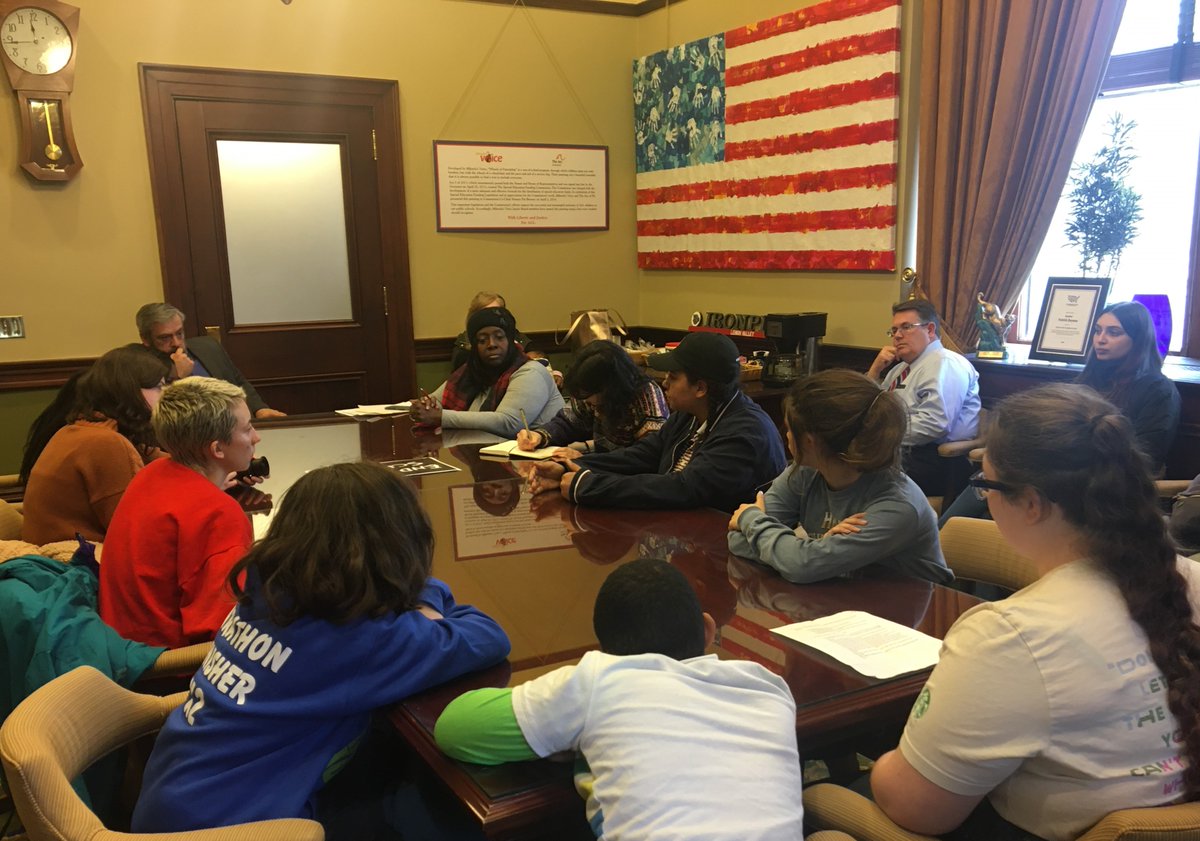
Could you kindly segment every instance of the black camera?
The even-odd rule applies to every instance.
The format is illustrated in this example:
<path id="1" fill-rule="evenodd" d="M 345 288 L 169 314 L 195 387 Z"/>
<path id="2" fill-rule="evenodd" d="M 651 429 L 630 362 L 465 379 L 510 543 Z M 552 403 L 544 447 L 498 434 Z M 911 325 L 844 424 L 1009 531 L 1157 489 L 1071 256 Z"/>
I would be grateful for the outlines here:
<path id="1" fill-rule="evenodd" d="M 251 460 L 247 469 L 242 471 L 238 471 L 235 476 L 236 480 L 240 481 L 248 477 L 258 477 L 267 478 L 270 474 L 270 466 L 266 457 L 256 457 Z"/>

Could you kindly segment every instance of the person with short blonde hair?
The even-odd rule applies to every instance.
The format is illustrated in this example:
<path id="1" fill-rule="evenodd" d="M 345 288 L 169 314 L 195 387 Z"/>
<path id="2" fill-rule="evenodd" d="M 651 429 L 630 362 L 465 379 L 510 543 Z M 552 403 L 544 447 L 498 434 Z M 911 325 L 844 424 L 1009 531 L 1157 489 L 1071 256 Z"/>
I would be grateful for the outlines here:
<path id="1" fill-rule="evenodd" d="M 173 383 L 169 390 L 170 399 L 153 414 L 152 424 L 161 447 L 169 452 L 177 462 L 196 469 L 204 467 L 208 461 L 208 449 L 213 442 L 229 442 L 237 421 L 235 410 L 238 403 L 245 403 L 245 391 L 239 387 L 221 380 L 201 377 L 189 377 Z"/>
<path id="2" fill-rule="evenodd" d="M 234 602 L 224 579 L 254 541 L 249 520 L 237 502 L 224 492 L 234 473 L 248 468 L 258 439 L 242 389 L 223 381 L 204 377 L 189 377 L 168 385 L 151 419 L 160 444 L 170 455 L 139 471 L 117 507 L 107 535 L 101 571 L 100 616 L 126 638 L 150 644 L 177 647 L 212 639 Z"/>

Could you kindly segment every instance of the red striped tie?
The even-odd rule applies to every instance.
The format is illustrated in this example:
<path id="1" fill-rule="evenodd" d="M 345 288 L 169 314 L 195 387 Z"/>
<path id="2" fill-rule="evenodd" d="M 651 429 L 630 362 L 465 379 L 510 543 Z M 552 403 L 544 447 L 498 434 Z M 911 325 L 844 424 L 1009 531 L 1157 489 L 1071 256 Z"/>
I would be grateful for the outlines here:
<path id="1" fill-rule="evenodd" d="M 906 365 L 897 378 L 893 380 L 889 388 L 889 391 L 893 391 L 908 378 L 911 369 L 911 365 Z"/>

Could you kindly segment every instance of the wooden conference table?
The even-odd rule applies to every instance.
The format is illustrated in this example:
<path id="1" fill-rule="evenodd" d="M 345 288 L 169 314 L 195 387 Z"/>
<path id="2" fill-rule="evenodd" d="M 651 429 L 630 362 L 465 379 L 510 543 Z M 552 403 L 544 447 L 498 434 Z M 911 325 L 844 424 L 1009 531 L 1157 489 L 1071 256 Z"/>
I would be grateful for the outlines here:
<path id="1" fill-rule="evenodd" d="M 473 604 L 497 619 L 510 635 L 512 649 L 508 662 L 407 699 L 391 712 L 392 724 L 424 764 L 477 818 L 489 838 L 513 838 L 580 821 L 583 804 L 570 783 L 571 764 L 541 761 L 486 768 L 454 761 L 441 754 L 432 740 L 433 723 L 448 702 L 469 687 L 514 685 L 574 661 L 597 645 L 590 625 L 594 599 L 602 582 L 616 566 L 639 557 L 663 557 L 685 573 L 720 630 L 712 651 L 722 658 L 751 659 L 780 675 L 789 683 L 797 704 L 797 732 L 801 758 L 832 756 L 848 750 L 870 751 L 892 747 L 927 674 L 923 672 L 886 680 L 865 677 L 824 655 L 770 633 L 770 628 L 847 610 L 866 611 L 940 637 L 977 598 L 925 582 L 863 578 L 800 586 L 789 584 L 768 568 L 731 556 L 726 549 L 726 514 L 715 511 L 611 511 L 573 506 L 552 493 L 531 498 L 511 464 L 479 458 L 480 435 L 415 436 L 407 417 L 360 423 L 331 415 L 263 425 L 258 453 L 271 459 L 272 477 L 259 488 L 277 494 L 307 470 L 323 464 L 365 458 L 384 462 L 430 454 L 458 470 L 414 478 L 436 534 L 434 575 L 448 583 L 459 602 Z M 254 516 L 256 535 L 264 531 L 269 513 Z"/>

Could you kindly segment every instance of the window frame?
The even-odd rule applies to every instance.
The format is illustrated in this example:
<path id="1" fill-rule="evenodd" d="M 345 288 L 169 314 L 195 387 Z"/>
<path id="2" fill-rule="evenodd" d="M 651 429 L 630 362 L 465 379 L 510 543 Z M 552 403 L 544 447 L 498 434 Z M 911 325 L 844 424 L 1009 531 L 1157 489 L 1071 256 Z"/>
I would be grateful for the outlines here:
<path id="1" fill-rule="evenodd" d="M 1180 9 L 1177 42 L 1169 46 L 1111 56 L 1098 97 L 1108 93 L 1136 88 L 1161 87 L 1188 81 L 1200 80 L 1200 46 L 1193 42 L 1193 20 L 1195 12 L 1195 0 L 1180 0 Z M 1193 218 L 1186 283 L 1188 299 L 1179 356 L 1200 358 L 1200 166 L 1198 166 L 1193 205 Z M 1200 143 L 1196 153 L 1200 162 Z"/>

